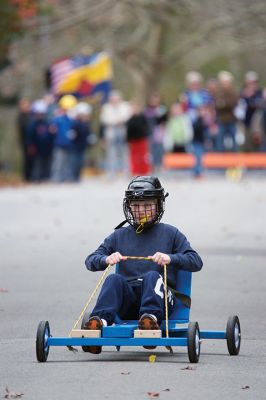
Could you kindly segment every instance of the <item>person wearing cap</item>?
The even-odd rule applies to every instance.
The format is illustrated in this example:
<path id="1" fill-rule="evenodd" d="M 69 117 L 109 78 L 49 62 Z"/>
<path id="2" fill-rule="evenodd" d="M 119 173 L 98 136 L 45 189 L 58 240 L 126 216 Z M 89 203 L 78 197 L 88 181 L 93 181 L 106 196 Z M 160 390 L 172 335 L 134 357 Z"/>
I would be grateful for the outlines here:
<path id="1" fill-rule="evenodd" d="M 85 329 L 100 330 L 104 326 L 113 324 L 117 315 L 120 319 L 133 320 L 138 320 L 139 329 L 158 329 L 165 315 L 164 287 L 163 278 L 164 265 L 167 265 L 168 291 L 168 305 L 170 314 L 176 301 L 170 288 L 176 288 L 176 273 L 178 269 L 194 272 L 201 270 L 203 263 L 197 252 L 193 249 L 185 236 L 174 226 L 160 222 L 165 210 L 165 199 L 168 195 L 164 190 L 158 178 L 154 176 L 138 176 L 131 181 L 126 189 L 123 204 L 123 210 L 126 219 L 116 227 L 113 233 L 107 237 L 97 249 L 87 257 L 85 263 L 88 270 L 93 271 L 103 271 L 110 265 L 119 264 L 118 272 L 110 275 L 105 279 L 95 306 L 91 313 L 90 317 L 84 324 Z M 101 352 L 101 346 L 88 346 L 87 351 L 96 354 Z M 149 258 L 140 260 L 128 259 L 125 256 L 143 256 Z"/>
<path id="2" fill-rule="evenodd" d="M 247 152 L 257 150 L 257 148 L 255 132 L 253 132 L 252 121 L 254 115 L 259 108 L 259 104 L 262 98 L 262 90 L 259 86 L 258 81 L 258 74 L 254 71 L 249 71 L 245 74 L 244 85 L 240 96 L 243 100 L 245 104 L 245 113 L 243 122 L 245 129 L 245 137 L 244 150 Z"/>
<path id="3" fill-rule="evenodd" d="M 187 89 L 181 94 L 180 99 L 182 105 L 184 109 L 190 117 L 192 124 L 197 117 L 197 108 L 208 105 L 212 100 L 211 96 L 207 90 L 203 86 L 203 78 L 201 74 L 197 71 L 189 71 L 186 75 L 185 80 Z"/>
<path id="4" fill-rule="evenodd" d="M 70 154 L 71 139 L 72 131 L 73 119 L 72 112 L 77 103 L 77 101 L 75 97 L 71 95 L 65 95 L 59 100 L 58 105 L 59 107 L 58 114 L 53 120 L 51 124 L 51 128 L 55 136 L 54 143 L 54 148 L 52 165 L 51 180 L 54 182 L 60 182 L 71 181 Z"/>

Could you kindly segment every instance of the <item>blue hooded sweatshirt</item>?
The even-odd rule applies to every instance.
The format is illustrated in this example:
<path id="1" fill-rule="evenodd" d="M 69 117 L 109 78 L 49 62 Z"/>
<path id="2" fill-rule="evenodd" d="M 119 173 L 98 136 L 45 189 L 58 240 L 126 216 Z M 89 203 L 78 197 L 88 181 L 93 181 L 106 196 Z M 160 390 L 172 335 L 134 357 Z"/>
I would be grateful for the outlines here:
<path id="1" fill-rule="evenodd" d="M 167 268 L 168 283 L 172 288 L 176 288 L 176 273 L 178 269 L 194 272 L 201 270 L 203 264 L 199 255 L 191 247 L 185 236 L 176 228 L 168 224 L 158 223 L 151 228 L 143 231 L 142 233 L 138 234 L 135 229 L 131 226 L 124 227 L 116 230 L 109 236 L 104 241 L 98 248 L 98 249 L 87 257 L 85 263 L 88 270 L 95 271 L 101 271 L 107 268 L 106 257 L 114 252 L 120 252 L 122 256 L 141 256 L 146 257 L 154 255 L 157 251 L 168 254 L 171 260 Z M 125 277 L 128 280 L 133 280 L 142 276 L 148 271 L 153 270 L 163 274 L 163 267 L 149 260 L 130 260 L 120 261 L 118 273 Z"/>

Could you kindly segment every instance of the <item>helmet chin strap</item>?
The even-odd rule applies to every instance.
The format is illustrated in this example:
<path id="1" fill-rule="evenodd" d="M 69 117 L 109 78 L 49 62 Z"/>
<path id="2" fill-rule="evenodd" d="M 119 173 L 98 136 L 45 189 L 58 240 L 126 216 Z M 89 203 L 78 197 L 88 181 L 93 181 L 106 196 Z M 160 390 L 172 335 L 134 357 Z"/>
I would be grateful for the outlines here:
<path id="1" fill-rule="evenodd" d="M 140 220 L 140 225 L 137 227 L 136 232 L 138 234 L 139 234 L 144 230 L 144 226 L 150 216 L 151 215 L 148 215 L 144 217 Z"/>

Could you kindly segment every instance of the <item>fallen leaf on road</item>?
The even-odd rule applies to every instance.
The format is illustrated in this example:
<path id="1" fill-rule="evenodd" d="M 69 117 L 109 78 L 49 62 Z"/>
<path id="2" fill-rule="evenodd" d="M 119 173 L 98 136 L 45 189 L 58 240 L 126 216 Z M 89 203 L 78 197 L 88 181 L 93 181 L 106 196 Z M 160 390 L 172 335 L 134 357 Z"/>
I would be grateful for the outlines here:
<path id="1" fill-rule="evenodd" d="M 2 288 L 0 288 L 0 293 L 7 293 L 8 291 L 8 289 Z"/>
<path id="2" fill-rule="evenodd" d="M 148 396 L 151 398 L 156 398 L 160 396 L 161 395 L 157 392 L 147 392 Z"/>
<path id="3" fill-rule="evenodd" d="M 4 398 L 9 399 L 21 398 L 24 394 L 23 393 L 19 393 L 13 392 L 8 389 L 8 387 L 6 387 L 6 396 L 5 394 Z"/>
<path id="4" fill-rule="evenodd" d="M 187 367 L 183 368 L 180 369 L 182 370 L 196 370 L 196 367 L 193 367 L 188 365 Z"/>
<path id="5" fill-rule="evenodd" d="M 154 363 L 156 360 L 156 355 L 150 355 L 149 357 L 149 361 L 150 363 Z"/>

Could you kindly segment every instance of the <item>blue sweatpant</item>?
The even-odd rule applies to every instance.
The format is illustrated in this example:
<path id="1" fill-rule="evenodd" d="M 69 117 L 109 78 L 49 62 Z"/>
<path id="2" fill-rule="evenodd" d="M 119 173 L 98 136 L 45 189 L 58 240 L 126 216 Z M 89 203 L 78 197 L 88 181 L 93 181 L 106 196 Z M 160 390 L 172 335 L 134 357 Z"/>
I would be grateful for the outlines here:
<path id="1" fill-rule="evenodd" d="M 117 273 L 109 275 L 104 282 L 95 306 L 90 316 L 94 316 L 96 315 L 106 320 L 108 325 L 112 325 L 117 315 L 120 319 L 133 320 L 139 319 L 142 314 L 147 313 L 156 315 L 159 325 L 165 317 L 164 285 L 162 276 L 157 271 L 149 271 L 140 278 L 133 281 L 128 281 L 121 275 Z M 168 290 L 168 302 L 169 316 L 174 305 L 175 299 L 170 290 Z"/>

